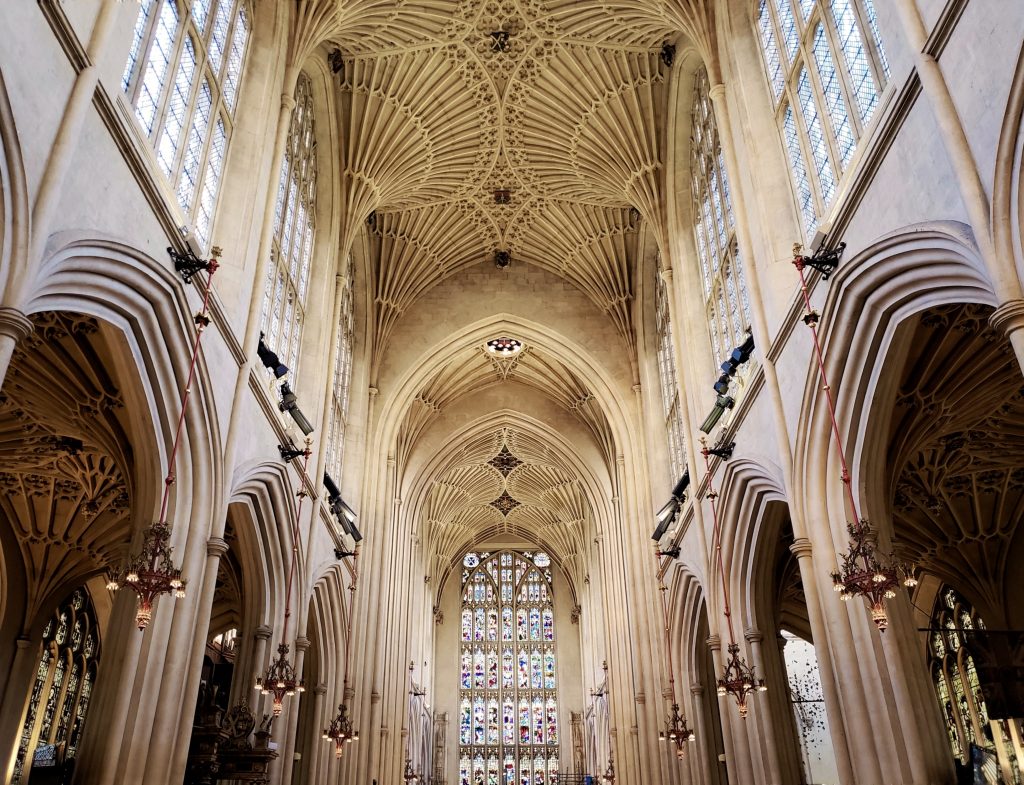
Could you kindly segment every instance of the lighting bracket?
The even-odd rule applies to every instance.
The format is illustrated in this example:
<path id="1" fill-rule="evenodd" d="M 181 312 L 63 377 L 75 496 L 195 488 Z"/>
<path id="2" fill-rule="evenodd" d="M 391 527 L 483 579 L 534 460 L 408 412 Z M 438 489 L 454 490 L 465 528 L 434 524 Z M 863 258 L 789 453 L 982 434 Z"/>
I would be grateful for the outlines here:
<path id="1" fill-rule="evenodd" d="M 735 441 L 726 442 L 724 437 L 714 446 L 710 448 L 705 448 L 706 453 L 720 458 L 727 461 L 732 457 L 736 445 Z"/>
<path id="2" fill-rule="evenodd" d="M 810 267 L 818 271 L 821 275 L 823 280 L 827 281 L 839 264 L 846 247 L 846 242 L 840 242 L 835 248 L 826 250 L 823 243 L 812 256 L 800 255 L 801 247 L 798 245 L 794 247 L 794 264 L 804 267 Z"/>
<path id="3" fill-rule="evenodd" d="M 334 554 L 336 559 L 341 560 L 346 559 L 344 558 L 355 556 L 355 551 L 347 551 L 341 548 L 334 548 Z"/>
<path id="4" fill-rule="evenodd" d="M 292 443 L 286 444 L 279 444 L 278 447 L 282 460 L 289 462 L 297 458 L 309 456 L 311 453 L 309 446 L 303 449 L 298 448 Z"/>
<path id="5" fill-rule="evenodd" d="M 678 559 L 681 552 L 679 545 L 673 545 L 673 546 L 658 551 L 658 556 L 667 557 L 674 559 Z"/>
<path id="6" fill-rule="evenodd" d="M 182 253 L 177 251 L 171 247 L 167 247 L 167 251 L 174 265 L 175 270 L 181 277 L 186 284 L 191 283 L 193 276 L 205 271 L 209 271 L 212 264 L 216 270 L 217 263 L 215 258 L 205 260 L 201 259 L 189 249 Z M 211 251 L 212 257 L 219 256 L 221 252 L 219 248 L 215 247 Z"/>

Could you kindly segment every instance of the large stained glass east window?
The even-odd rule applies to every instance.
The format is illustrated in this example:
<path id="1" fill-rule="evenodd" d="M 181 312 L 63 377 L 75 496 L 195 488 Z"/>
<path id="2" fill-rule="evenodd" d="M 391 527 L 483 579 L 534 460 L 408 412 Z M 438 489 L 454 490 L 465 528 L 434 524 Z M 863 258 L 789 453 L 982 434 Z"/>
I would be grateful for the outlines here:
<path id="1" fill-rule="evenodd" d="M 468 553 L 463 560 L 461 632 L 461 670 L 459 716 L 459 785 L 554 785 L 558 782 L 559 740 L 555 632 L 550 558 L 542 553 L 503 551 L 495 553 Z"/>

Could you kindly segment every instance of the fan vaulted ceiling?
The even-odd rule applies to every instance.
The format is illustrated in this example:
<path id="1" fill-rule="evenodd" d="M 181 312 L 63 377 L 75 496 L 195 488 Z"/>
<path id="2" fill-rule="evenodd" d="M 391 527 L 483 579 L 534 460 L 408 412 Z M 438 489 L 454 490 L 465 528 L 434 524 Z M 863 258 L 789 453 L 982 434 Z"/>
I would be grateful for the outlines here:
<path id="1" fill-rule="evenodd" d="M 556 272 L 581 288 L 612 320 L 633 352 L 628 308 L 634 252 L 630 239 L 642 218 L 661 237 L 661 136 L 666 64 L 659 55 L 664 43 L 683 34 L 703 49 L 713 25 L 712 0 L 582 0 L 428 0 L 414 4 L 391 0 L 339 3 L 334 0 L 300 0 L 292 38 L 293 57 L 297 62 L 321 42 L 339 47 L 342 57 L 342 140 L 346 198 L 344 236 L 351 239 L 368 221 L 377 246 L 373 285 L 376 308 L 375 365 L 401 313 L 424 291 L 459 270 L 509 250 L 514 263 L 528 262 Z"/>

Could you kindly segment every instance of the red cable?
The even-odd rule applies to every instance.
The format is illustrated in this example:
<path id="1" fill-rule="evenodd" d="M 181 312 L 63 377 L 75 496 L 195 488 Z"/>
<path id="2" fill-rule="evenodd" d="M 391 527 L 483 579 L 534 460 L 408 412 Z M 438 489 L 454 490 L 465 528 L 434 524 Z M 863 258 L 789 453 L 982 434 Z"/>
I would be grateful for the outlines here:
<path id="1" fill-rule="evenodd" d="M 730 640 L 730 644 L 735 644 L 735 641 L 727 583 L 725 576 L 721 548 L 721 533 L 715 500 L 717 496 L 710 479 L 712 475 L 709 458 L 709 452 L 706 447 L 702 451 L 709 479 L 709 488 L 707 496 L 711 505 L 713 517 L 713 541 L 716 552 L 718 568 L 722 585 L 723 601 L 723 612 L 726 617 Z"/>
<path id="2" fill-rule="evenodd" d="M 292 557 L 287 580 L 286 597 L 282 643 L 287 641 L 288 624 L 291 613 L 290 601 L 293 578 L 297 563 L 299 546 L 301 545 L 301 534 L 299 530 L 299 522 L 304 501 L 307 494 L 303 488 L 303 479 L 306 475 L 311 452 L 307 443 L 302 471 L 299 480 L 298 502 L 295 515 L 292 524 Z"/>

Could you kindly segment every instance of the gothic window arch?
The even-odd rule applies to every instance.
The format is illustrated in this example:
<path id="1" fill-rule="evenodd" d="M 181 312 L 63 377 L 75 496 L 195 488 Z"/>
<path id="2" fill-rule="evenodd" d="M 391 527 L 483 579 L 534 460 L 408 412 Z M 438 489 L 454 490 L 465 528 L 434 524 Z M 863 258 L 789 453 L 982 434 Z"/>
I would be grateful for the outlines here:
<path id="1" fill-rule="evenodd" d="M 328 421 L 325 471 L 336 481 L 340 482 L 343 462 L 348 420 L 355 326 L 353 296 L 354 271 L 351 259 L 342 286 L 339 323 L 336 334 L 334 376 L 332 387 L 332 403 Z"/>
<path id="2" fill-rule="evenodd" d="M 128 59 L 122 78 L 122 88 L 133 106 L 138 123 L 154 148 L 157 164 L 170 183 L 182 211 L 202 246 L 209 247 L 210 234 L 251 28 L 251 12 L 245 0 L 140 0 Z"/>
<path id="3" fill-rule="evenodd" d="M 981 689 L 971 645 L 971 630 L 985 631 L 984 621 L 965 598 L 951 588 L 943 587 L 938 594 L 930 626 L 928 642 L 929 668 L 953 755 L 963 764 L 969 764 L 971 745 L 988 749 L 997 760 L 1007 782 L 1020 784 L 1024 778 L 1024 761 L 1014 752 L 1021 746 L 1021 727 L 1010 727 L 1010 721 L 990 721 L 984 696 Z"/>
<path id="4" fill-rule="evenodd" d="M 94 609 L 85 589 L 80 588 L 74 591 L 56 610 L 44 628 L 42 648 L 36 668 L 11 780 L 12 785 L 27 784 L 35 752 L 51 744 L 58 761 L 73 761 L 76 757 L 95 681 L 100 650 L 99 631 Z"/>
<path id="5" fill-rule="evenodd" d="M 812 236 L 821 217 L 826 214 L 835 197 L 839 181 L 848 166 L 888 82 L 889 70 L 879 33 L 873 0 L 759 0 L 757 27 L 772 97 L 791 167 L 791 173 L 806 232 Z"/>
<path id="6" fill-rule="evenodd" d="M 749 299 L 744 278 L 736 236 L 735 221 L 720 140 L 709 93 L 710 87 L 706 69 L 702 67 L 696 74 L 692 109 L 691 184 L 695 238 L 701 270 L 702 290 L 705 312 L 716 367 L 733 348 L 745 340 L 744 333 L 750 323 Z"/>
<path id="7" fill-rule="evenodd" d="M 274 213 L 274 230 L 261 316 L 261 327 L 268 345 L 274 348 L 281 360 L 296 374 L 305 316 L 306 301 L 315 234 L 317 151 L 315 133 L 312 83 L 307 75 L 301 73 L 296 86 L 296 105 L 293 111 L 288 139 L 280 170 Z"/>
<path id="8" fill-rule="evenodd" d="M 672 474 L 670 479 L 673 483 L 682 475 L 685 467 L 685 445 L 678 378 L 674 350 L 674 340 L 668 300 L 668 289 L 662 277 L 659 263 L 656 285 L 656 304 L 655 313 L 657 340 L 657 357 L 661 396 L 663 407 L 663 421 L 668 444 L 669 461 Z"/>
<path id="9" fill-rule="evenodd" d="M 463 559 L 460 661 L 461 671 L 459 698 L 459 785 L 555 785 L 559 763 L 558 697 L 556 675 L 556 643 L 550 558 L 542 553 L 503 551 L 495 553 L 469 553 Z"/>

